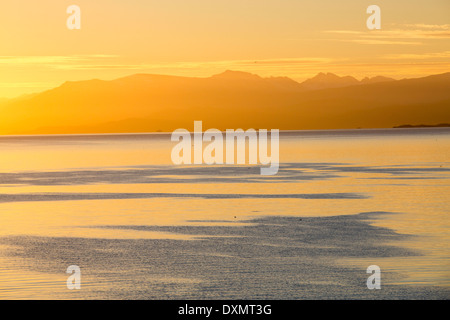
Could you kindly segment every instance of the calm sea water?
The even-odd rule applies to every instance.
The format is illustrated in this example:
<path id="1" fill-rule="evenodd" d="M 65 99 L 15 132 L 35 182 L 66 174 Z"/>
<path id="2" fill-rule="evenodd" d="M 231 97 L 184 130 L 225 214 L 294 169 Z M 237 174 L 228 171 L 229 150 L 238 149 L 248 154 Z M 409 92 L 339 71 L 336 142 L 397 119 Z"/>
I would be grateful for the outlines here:
<path id="1" fill-rule="evenodd" d="M 343 130 L 282 132 L 280 136 L 280 170 L 276 176 L 261 176 L 258 166 L 174 166 L 169 158 L 173 144 L 168 134 L 82 135 L 64 136 L 18 136 L 0 137 L 0 299 L 37 298 L 213 299 L 392 298 L 450 298 L 449 204 L 450 184 L 450 130 L 446 128 Z M 66 288 L 66 268 L 76 264 L 82 269 L 82 289 L 73 291 Z M 377 264 L 382 270 L 382 290 L 368 290 L 366 267 Z"/>

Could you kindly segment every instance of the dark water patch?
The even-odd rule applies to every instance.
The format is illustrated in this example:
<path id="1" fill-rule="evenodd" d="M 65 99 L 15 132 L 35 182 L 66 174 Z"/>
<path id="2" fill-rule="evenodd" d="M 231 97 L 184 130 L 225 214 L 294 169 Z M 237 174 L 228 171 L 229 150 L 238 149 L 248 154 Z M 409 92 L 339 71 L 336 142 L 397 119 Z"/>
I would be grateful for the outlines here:
<path id="1" fill-rule="evenodd" d="M 417 255 L 418 253 L 391 246 L 386 246 L 383 241 L 406 239 L 410 235 L 401 235 L 389 229 L 370 225 L 368 221 L 386 213 L 377 212 L 375 213 L 364 213 L 357 215 L 322 217 L 267 217 L 238 222 L 242 225 L 236 226 L 229 225 L 223 226 L 218 225 L 202 226 L 189 225 L 179 226 L 97 226 L 92 228 L 102 228 L 126 230 L 166 232 L 193 236 L 214 241 L 223 241 L 241 246 L 246 245 L 254 248 L 251 254 L 265 256 L 264 242 L 281 249 L 275 255 L 281 254 L 310 257 L 314 256 L 361 257 L 373 256 L 374 250 L 374 243 L 377 243 L 377 252 L 376 256 L 381 257 Z M 208 238 L 218 236 L 227 238 L 220 240 Z M 214 220 L 196 221 L 197 222 L 214 222 Z M 234 221 L 223 221 L 231 224 Z M 290 250 L 285 250 L 286 246 Z"/>
<path id="2" fill-rule="evenodd" d="M 403 177 L 407 175 L 414 175 L 419 178 L 438 178 L 443 174 L 450 173 L 450 168 L 442 167 L 385 166 L 364 166 L 336 163 L 286 163 L 281 165 L 278 174 L 271 176 L 260 176 L 260 166 L 149 166 L 108 169 L 102 168 L 98 169 L 39 172 L 22 172 L 0 173 L 0 185 L 36 185 L 41 186 L 64 185 L 109 184 L 143 184 L 166 183 L 267 183 L 296 182 L 316 180 L 326 180 L 341 177 L 349 173 L 386 174 L 396 177 Z"/>
<path id="3" fill-rule="evenodd" d="M 261 176 L 259 166 L 196 166 L 190 167 L 168 166 L 156 166 L 140 168 L 129 168 L 86 170 L 60 171 L 56 172 L 26 172 L 0 173 L 0 184 L 9 185 L 39 185 L 43 186 L 60 185 L 110 184 L 173 183 L 253 183 L 302 181 L 330 179 L 338 176 L 329 173 L 319 172 L 315 173 L 298 170 L 290 165 L 282 165 L 277 175 L 271 176 Z"/>
<path id="4" fill-rule="evenodd" d="M 65 201 L 88 200 L 108 200 L 131 199 L 171 198 L 189 198 L 212 199 L 367 199 L 369 196 L 355 193 L 326 193 L 304 194 L 218 194 L 176 193 L 25 193 L 23 194 L 0 194 L 0 203 L 17 202 L 50 201 Z"/>
<path id="5" fill-rule="evenodd" d="M 338 259 L 361 257 L 369 259 L 376 265 L 382 257 L 403 257 L 420 254 L 394 245 L 396 241 L 407 237 L 388 229 L 370 225 L 368 221 L 383 213 L 366 213 L 361 215 L 314 218 L 284 217 L 265 217 L 248 221 L 246 226 L 102 226 L 108 228 L 149 231 L 165 231 L 202 236 L 197 240 L 134 239 L 67 238 L 19 236 L 0 238 L 0 244 L 10 245 L 10 249 L 5 252 L 6 256 L 23 261 L 22 268 L 47 273 L 64 273 L 67 267 L 74 264 L 81 267 L 82 275 L 96 280 L 99 285 L 81 289 L 78 295 L 83 298 L 118 299 L 422 299 L 450 298 L 449 289 L 438 287 L 388 285 L 400 276 L 394 273 L 382 272 L 382 290 L 368 290 L 366 286 L 367 275 L 365 268 L 337 263 Z"/>

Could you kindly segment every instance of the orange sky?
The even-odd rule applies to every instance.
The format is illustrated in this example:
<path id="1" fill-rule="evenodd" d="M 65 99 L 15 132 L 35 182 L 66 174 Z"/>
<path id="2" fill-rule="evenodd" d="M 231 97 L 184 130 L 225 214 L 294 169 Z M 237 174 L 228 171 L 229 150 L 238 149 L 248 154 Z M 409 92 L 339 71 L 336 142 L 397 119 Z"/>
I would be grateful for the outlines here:
<path id="1" fill-rule="evenodd" d="M 114 1 L 110 0 L 39 0 L 16 0 L 0 2 L 0 97 L 11 97 L 55 87 L 68 80 L 81 80 L 94 78 L 111 79 L 135 73 L 155 73 L 192 76 L 208 76 L 228 69 L 252 72 L 262 76 L 281 75 L 300 81 L 322 71 L 358 77 L 381 75 L 397 78 L 422 76 L 450 71 L 450 0 L 406 0 L 386 1 L 340 0 L 173 0 L 169 1 L 143 0 Z M 371 31 L 366 28 L 366 7 L 375 3 L 381 7 L 382 30 Z M 73 3 L 81 7 L 81 30 L 69 30 L 66 26 L 66 8 Z"/>

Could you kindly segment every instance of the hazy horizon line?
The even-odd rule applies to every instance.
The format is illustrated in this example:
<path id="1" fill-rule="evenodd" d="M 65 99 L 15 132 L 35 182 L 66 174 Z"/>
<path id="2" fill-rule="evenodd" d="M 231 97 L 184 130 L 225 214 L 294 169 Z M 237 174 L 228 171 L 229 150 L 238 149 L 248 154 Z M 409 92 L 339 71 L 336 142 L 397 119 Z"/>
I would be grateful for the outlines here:
<path id="1" fill-rule="evenodd" d="M 360 79 L 350 74 L 343 75 L 339 75 L 338 73 L 322 71 L 317 73 L 315 76 L 308 78 L 302 81 L 298 81 L 289 76 L 283 75 L 273 75 L 265 77 L 255 73 L 244 71 L 239 70 L 225 69 L 224 71 L 207 76 L 189 76 L 174 74 L 166 73 L 168 74 L 160 73 L 149 73 L 141 72 L 131 73 L 127 75 L 110 79 L 92 78 L 87 78 L 83 80 L 66 80 L 57 85 L 38 91 L 30 93 L 25 93 L 15 96 L 10 97 L 0 96 L 0 104 L 7 101 L 38 94 L 60 87 L 66 83 L 75 82 L 93 81 L 95 80 L 104 81 L 108 82 L 126 78 L 138 75 L 150 75 L 163 76 L 184 78 L 205 79 L 211 78 L 215 76 L 220 75 L 226 72 L 236 72 L 248 74 L 255 75 L 263 79 L 280 78 L 287 78 L 299 84 L 300 84 L 321 74 L 330 74 L 335 75 L 341 78 L 344 77 L 351 77 L 355 79 L 359 82 L 367 78 L 371 79 L 377 77 L 383 77 L 392 79 L 396 81 L 412 79 L 418 79 L 441 74 L 450 73 L 450 70 L 445 72 L 429 74 L 415 77 L 405 78 L 397 78 L 383 75 L 379 74 L 375 76 L 366 76 Z"/>
<path id="2" fill-rule="evenodd" d="M 333 132 L 340 131 L 338 132 L 353 131 L 366 131 L 387 130 L 391 130 L 397 132 L 411 130 L 419 130 L 448 129 L 450 128 L 450 124 L 442 123 L 444 124 L 431 125 L 411 125 L 407 124 L 399 126 L 391 127 L 367 128 L 354 128 L 332 129 L 277 129 L 281 133 L 310 132 Z M 160 132 L 156 131 L 154 132 L 148 131 L 150 132 L 121 132 L 99 133 L 59 133 L 37 134 L 0 134 L 0 138 L 29 137 L 36 137 L 81 136 L 106 136 L 139 135 L 170 135 L 174 132 Z M 226 131 L 217 129 L 222 133 L 226 133 Z M 259 129 L 249 128 L 255 130 L 257 134 Z M 243 129 L 241 128 L 235 128 L 233 130 Z M 201 131 L 204 133 L 209 129 Z M 195 132 L 190 131 L 190 135 Z M 447 126 L 438 126 L 445 124 Z M 410 127 L 401 127 L 403 126 L 412 126 Z M 271 134 L 269 130 L 267 134 Z"/>

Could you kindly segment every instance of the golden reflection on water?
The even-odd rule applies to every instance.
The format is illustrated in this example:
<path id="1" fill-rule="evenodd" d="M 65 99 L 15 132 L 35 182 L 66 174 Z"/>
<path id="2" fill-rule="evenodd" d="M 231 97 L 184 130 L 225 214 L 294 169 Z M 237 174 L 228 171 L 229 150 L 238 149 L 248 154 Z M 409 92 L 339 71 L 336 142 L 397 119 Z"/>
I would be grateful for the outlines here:
<path id="1" fill-rule="evenodd" d="M 450 253 L 448 247 L 450 240 L 450 226 L 448 196 L 450 189 L 449 172 L 426 172 L 395 175 L 383 172 L 337 171 L 333 178 L 310 180 L 282 181 L 265 183 L 196 183 L 196 175 L 162 175 L 157 177 L 167 179 L 184 179 L 184 183 L 96 183 L 84 185 L 30 185 L 26 183 L 13 185 L 0 184 L 0 194 L 59 193 L 159 193 L 182 194 L 265 194 L 356 193 L 369 196 L 365 199 L 247 199 L 155 198 L 141 199 L 11 202 L 0 203 L 0 237 L 19 235 L 53 237 L 76 237 L 118 239 L 174 239 L 193 240 L 195 236 L 171 233 L 101 228 L 101 226 L 241 225 L 244 221 L 263 216 L 322 216 L 351 215 L 363 212 L 383 211 L 396 213 L 373 220 L 372 224 L 392 229 L 399 233 L 421 236 L 402 241 L 400 245 L 423 252 L 424 256 L 396 258 L 383 258 L 372 260 L 343 258 L 341 263 L 360 265 L 378 264 L 383 268 L 404 274 L 402 283 L 450 286 Z M 63 138 L 48 140 L 13 141 L 0 138 L 0 173 L 52 171 L 110 169 L 121 170 L 125 167 L 153 165 L 170 165 L 170 151 L 173 144 L 163 139 L 116 140 L 109 138 L 105 141 L 100 138 L 67 141 Z M 410 168 L 450 168 L 450 134 L 432 135 L 347 137 L 319 136 L 281 138 L 280 157 L 282 163 L 339 163 L 343 166 L 406 166 Z M 17 296 L 13 289 L 34 281 L 37 287 L 51 289 L 52 276 L 33 273 L 16 268 L 18 262 L 2 256 L 0 246 L 0 288 L 7 288 L 3 296 L 20 298 L 24 291 L 17 290 Z M 306 174 L 317 172 L 314 168 L 305 167 L 298 170 Z M 46 298 L 47 291 L 38 297 Z M 55 277 L 60 281 L 65 275 Z"/>

